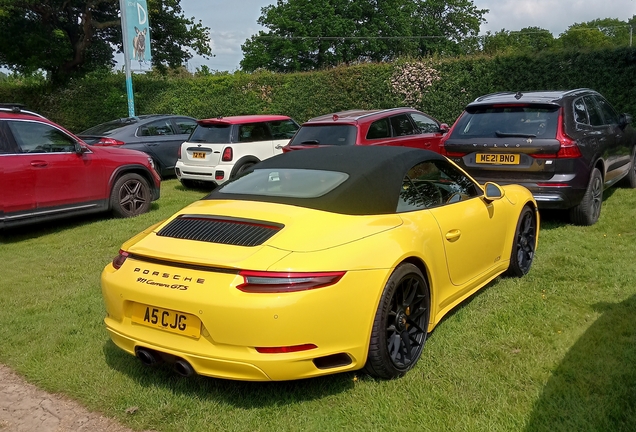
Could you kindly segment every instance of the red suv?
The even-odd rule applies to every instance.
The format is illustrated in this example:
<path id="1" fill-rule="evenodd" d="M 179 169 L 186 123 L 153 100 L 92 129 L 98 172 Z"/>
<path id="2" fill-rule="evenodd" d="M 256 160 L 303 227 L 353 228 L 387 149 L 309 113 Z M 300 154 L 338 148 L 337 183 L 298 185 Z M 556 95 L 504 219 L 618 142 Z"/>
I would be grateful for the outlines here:
<path id="1" fill-rule="evenodd" d="M 440 143 L 444 135 L 449 129 L 448 125 L 439 122 L 433 118 L 415 109 L 402 107 L 390 109 L 365 111 L 361 110 L 352 110 L 325 115 L 310 119 L 302 125 L 287 146 L 283 147 L 283 151 L 287 151 L 329 145 L 385 145 L 411 147 L 432 150 L 438 152 Z"/>
<path id="2" fill-rule="evenodd" d="M 0 105 L 0 201 L 0 228 L 9 227 L 70 216 L 110 210 L 118 217 L 136 216 L 149 210 L 151 201 L 158 199 L 160 194 L 160 179 L 152 165 L 152 160 L 143 152 L 109 147 L 91 147 L 63 128 L 36 113 L 23 110 L 20 105 L 5 105 Z"/>

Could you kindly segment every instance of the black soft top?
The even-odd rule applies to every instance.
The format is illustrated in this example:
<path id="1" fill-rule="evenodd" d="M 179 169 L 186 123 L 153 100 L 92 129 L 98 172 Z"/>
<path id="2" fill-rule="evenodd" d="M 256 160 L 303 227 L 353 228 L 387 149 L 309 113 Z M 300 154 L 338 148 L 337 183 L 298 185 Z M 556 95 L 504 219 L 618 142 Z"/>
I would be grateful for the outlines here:
<path id="1" fill-rule="evenodd" d="M 404 177 L 409 169 L 420 162 L 428 160 L 444 160 L 443 156 L 427 150 L 386 146 L 356 146 L 338 147 L 334 146 L 288 152 L 265 160 L 253 166 L 245 175 L 255 170 L 264 169 L 268 170 L 285 168 L 315 170 L 335 171 L 348 174 L 349 178 L 334 189 L 323 195 L 315 198 L 303 198 L 223 193 L 223 185 L 204 199 L 260 201 L 286 204 L 343 214 L 358 215 L 388 214 L 395 213 Z"/>

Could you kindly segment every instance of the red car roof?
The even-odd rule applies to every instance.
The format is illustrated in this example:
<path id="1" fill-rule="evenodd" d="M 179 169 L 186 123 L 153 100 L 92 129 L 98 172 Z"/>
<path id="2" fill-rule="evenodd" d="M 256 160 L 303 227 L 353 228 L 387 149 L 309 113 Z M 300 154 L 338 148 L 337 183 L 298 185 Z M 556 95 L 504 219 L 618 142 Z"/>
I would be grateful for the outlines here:
<path id="1" fill-rule="evenodd" d="M 198 124 L 242 124 L 258 122 L 271 121 L 289 120 L 290 117 L 282 115 L 244 115 L 240 116 L 233 116 L 223 117 L 204 119 L 198 120 Z"/>

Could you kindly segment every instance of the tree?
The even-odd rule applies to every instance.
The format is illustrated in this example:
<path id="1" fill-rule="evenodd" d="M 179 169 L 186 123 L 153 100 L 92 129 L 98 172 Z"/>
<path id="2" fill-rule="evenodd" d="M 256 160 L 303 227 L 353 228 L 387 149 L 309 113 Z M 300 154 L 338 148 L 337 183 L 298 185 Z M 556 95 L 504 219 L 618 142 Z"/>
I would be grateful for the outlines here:
<path id="1" fill-rule="evenodd" d="M 262 8 L 258 23 L 268 29 L 253 36 L 242 45 L 244 56 L 240 66 L 248 72 L 260 68 L 282 72 L 313 70 L 344 64 L 369 61 L 386 61 L 402 56 L 420 56 L 435 53 L 448 54 L 466 51 L 465 42 L 476 36 L 488 10 L 478 10 L 470 0 L 326 0 L 319 2 L 308 0 L 278 0 L 276 4 Z"/>
<path id="2" fill-rule="evenodd" d="M 544 29 L 537 27 L 528 27 L 517 31 L 508 31 L 504 29 L 495 33 L 487 32 L 483 40 L 483 51 L 489 54 L 500 53 L 523 52 L 536 52 L 552 48 L 556 45 L 556 40 L 549 30 Z"/>
<path id="3" fill-rule="evenodd" d="M 563 33 L 559 36 L 559 40 L 562 46 L 567 49 L 580 49 L 589 48 L 594 49 L 621 46 L 625 46 L 629 45 L 630 23 L 612 18 L 605 18 L 582 23 L 576 23 L 572 25 Z"/>
<path id="4" fill-rule="evenodd" d="M 56 83 L 62 83 L 75 76 L 80 76 L 94 70 L 114 66 L 114 50 L 123 52 L 121 24 L 119 17 L 119 0 L 0 0 L 0 64 L 21 73 L 28 74 L 39 69 L 46 71 L 49 78 Z M 191 19 L 183 17 L 180 0 L 147 0 L 151 27 L 153 65 L 159 68 L 176 67 L 192 57 L 191 50 L 203 56 L 211 55 L 209 40 L 209 29 Z"/>

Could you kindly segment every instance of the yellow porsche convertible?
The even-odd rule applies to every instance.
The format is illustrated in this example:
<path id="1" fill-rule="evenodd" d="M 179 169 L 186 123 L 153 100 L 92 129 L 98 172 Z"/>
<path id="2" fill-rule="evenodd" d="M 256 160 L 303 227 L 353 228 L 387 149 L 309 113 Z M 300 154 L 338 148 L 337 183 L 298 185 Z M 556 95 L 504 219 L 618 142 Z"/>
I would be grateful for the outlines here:
<path id="1" fill-rule="evenodd" d="M 429 151 L 396 147 L 350 147 L 319 148 L 282 154 L 259 163 L 238 178 L 126 242 L 115 259 L 102 272 L 102 288 L 107 312 L 105 323 L 113 342 L 148 366 L 167 362 L 182 376 L 196 374 L 229 379 L 260 381 L 297 379 L 362 369 L 376 378 L 398 378 L 415 366 L 429 333 L 448 311 L 504 272 L 517 278 L 529 272 L 537 245 L 540 218 L 530 191 L 518 185 L 499 186 L 488 182 L 482 187 L 445 157 Z"/>

